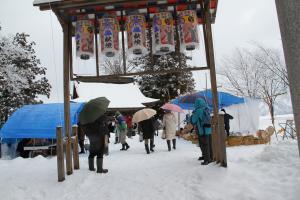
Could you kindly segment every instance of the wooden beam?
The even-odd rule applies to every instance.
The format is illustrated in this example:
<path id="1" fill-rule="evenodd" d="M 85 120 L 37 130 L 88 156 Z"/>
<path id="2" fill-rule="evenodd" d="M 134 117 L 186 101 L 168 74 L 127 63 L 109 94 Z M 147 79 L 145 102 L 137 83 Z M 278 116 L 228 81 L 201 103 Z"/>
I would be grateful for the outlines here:
<path id="1" fill-rule="evenodd" d="M 62 25 L 63 31 L 63 73 L 64 103 L 64 127 L 65 135 L 67 139 L 66 144 L 66 167 L 67 175 L 69 175 L 73 173 L 72 165 L 71 148 L 70 125 L 70 77 L 69 46 L 69 27 L 66 23 L 63 27 Z"/>
<path id="2" fill-rule="evenodd" d="M 62 131 L 62 127 L 56 127 L 56 145 L 57 163 L 58 181 L 59 182 L 61 182 L 65 180 L 65 171 L 64 160 L 63 143 Z"/>
<path id="3" fill-rule="evenodd" d="M 70 76 L 72 79 L 73 75 L 73 61 L 72 46 L 72 30 L 73 28 L 72 23 L 68 23 L 68 29 L 69 27 L 68 36 L 68 42 L 69 54 L 69 58 L 70 72 Z"/>

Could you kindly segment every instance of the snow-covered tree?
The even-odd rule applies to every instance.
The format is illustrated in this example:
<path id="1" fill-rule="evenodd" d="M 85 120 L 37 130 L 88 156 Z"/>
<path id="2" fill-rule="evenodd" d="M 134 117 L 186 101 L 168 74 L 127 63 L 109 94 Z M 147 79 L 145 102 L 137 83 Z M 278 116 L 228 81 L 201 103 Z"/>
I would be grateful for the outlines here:
<path id="1" fill-rule="evenodd" d="M 6 121 L 9 115 L 18 108 L 27 104 L 43 103 L 39 100 L 37 100 L 37 95 L 45 95 L 49 98 L 51 86 L 45 76 L 46 72 L 46 68 L 41 66 L 40 60 L 36 58 L 34 47 L 35 43 L 27 40 L 29 35 L 22 33 L 17 33 L 13 38 L 0 36 L 0 123 Z"/>
<path id="2" fill-rule="evenodd" d="M 190 71 L 184 71 L 188 66 L 186 62 L 186 58 L 182 53 L 180 56 L 181 58 L 179 59 L 177 54 L 173 53 L 167 55 L 157 56 L 153 56 L 153 59 L 148 55 L 138 58 L 131 62 L 140 67 L 145 71 L 151 70 L 156 71 L 163 70 L 178 69 L 182 69 L 182 72 L 175 73 L 157 74 L 143 75 L 138 78 L 138 82 L 140 86 L 141 91 L 148 97 L 160 99 L 162 103 L 167 102 L 172 99 L 178 96 L 178 91 L 182 94 L 193 90 L 195 86 L 194 80 Z"/>

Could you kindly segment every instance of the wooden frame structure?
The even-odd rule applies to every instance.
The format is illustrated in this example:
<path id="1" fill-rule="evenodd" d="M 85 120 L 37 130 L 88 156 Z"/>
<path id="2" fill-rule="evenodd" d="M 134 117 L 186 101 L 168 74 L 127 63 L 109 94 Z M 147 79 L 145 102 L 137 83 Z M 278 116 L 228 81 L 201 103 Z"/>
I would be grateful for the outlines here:
<path id="1" fill-rule="evenodd" d="M 218 115 L 218 101 L 216 75 L 214 54 L 211 24 L 215 22 L 218 0 L 145 0 L 58 0 L 34 0 L 34 6 L 38 6 L 42 10 L 52 10 L 56 15 L 63 29 L 63 64 L 64 106 L 65 134 L 68 138 L 66 146 L 66 162 L 67 174 L 72 174 L 71 151 L 70 134 L 71 130 L 70 119 L 70 107 L 69 86 L 70 80 L 75 80 L 87 82 L 127 83 L 132 81 L 131 75 L 171 73 L 186 71 L 201 70 L 210 70 L 211 86 L 213 97 L 213 113 L 215 117 L 213 119 L 213 132 L 214 160 L 226 167 L 227 167 L 225 142 L 222 136 L 223 134 L 218 125 L 222 124 Z M 125 51 L 124 38 L 124 29 L 121 27 L 122 35 L 122 46 L 124 74 L 118 75 L 99 75 L 98 56 L 98 50 L 96 44 L 96 76 L 80 76 L 74 77 L 73 73 L 72 48 L 72 38 L 73 34 L 72 21 L 76 16 L 86 14 L 97 14 L 115 12 L 122 22 L 124 16 L 130 11 L 138 11 L 145 12 L 150 16 L 152 12 L 158 12 L 162 9 L 167 9 L 172 8 L 175 15 L 177 10 L 190 8 L 188 6 L 193 6 L 197 9 L 198 23 L 202 24 L 204 37 L 207 65 L 207 67 L 196 67 L 181 69 L 177 68 L 171 70 L 157 71 L 146 71 L 134 73 L 126 73 Z M 97 39 L 97 35 L 95 30 L 95 39 Z M 176 48 L 178 52 L 178 48 L 179 41 Z M 152 55 L 151 49 L 149 54 Z M 147 27 L 151 30 L 150 26 Z"/>

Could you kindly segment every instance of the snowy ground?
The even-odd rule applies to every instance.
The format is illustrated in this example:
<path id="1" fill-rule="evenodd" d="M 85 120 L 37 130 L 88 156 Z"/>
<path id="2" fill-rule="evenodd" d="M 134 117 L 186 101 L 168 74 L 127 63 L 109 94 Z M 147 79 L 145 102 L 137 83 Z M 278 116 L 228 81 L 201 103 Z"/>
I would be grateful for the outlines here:
<path id="1" fill-rule="evenodd" d="M 222 168 L 212 163 L 207 166 L 201 166 L 197 159 L 201 151 L 195 145 L 181 139 L 178 142 L 178 150 L 168 152 L 165 142 L 156 136 L 155 154 L 146 155 L 142 143 L 138 142 L 138 136 L 127 140 L 131 148 L 126 152 L 119 150 L 120 144 L 110 144 L 110 156 L 105 157 L 104 165 L 109 169 L 108 174 L 99 174 L 88 171 L 87 154 L 80 156 L 80 170 L 76 170 L 73 175 L 67 176 L 65 182 L 57 183 L 56 157 L 50 158 L 37 157 L 32 159 L 25 159 L 19 158 L 12 160 L 0 160 L 0 199 L 19 200 L 53 200 L 57 199 L 76 200 L 86 199 L 91 200 L 105 199 L 114 200 L 142 200 L 168 200 L 199 200 L 217 200 L 221 199 L 252 200 L 278 199 L 298 200 L 300 196 L 300 161 L 297 148 L 296 141 L 274 142 L 270 145 L 243 146 L 227 148 L 228 162 L 228 169 Z"/>

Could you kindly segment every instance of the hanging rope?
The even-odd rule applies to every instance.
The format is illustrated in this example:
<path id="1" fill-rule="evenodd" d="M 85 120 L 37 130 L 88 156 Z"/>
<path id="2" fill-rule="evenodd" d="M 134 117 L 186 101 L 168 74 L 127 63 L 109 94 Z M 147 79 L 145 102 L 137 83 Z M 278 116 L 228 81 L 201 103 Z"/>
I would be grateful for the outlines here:
<path id="1" fill-rule="evenodd" d="M 51 47 L 53 56 L 53 62 L 55 74 L 55 87 L 58 88 L 57 70 L 57 69 L 55 53 L 54 37 L 53 30 L 53 26 L 52 15 L 51 11 L 52 11 L 51 3 L 49 2 L 50 11 L 49 12 L 50 23 L 51 33 L 52 49 Z M 59 106 L 58 109 L 58 110 L 60 121 L 60 126 L 62 126 L 63 122 L 62 115 L 62 111 Z M 58 90 L 56 90 L 57 99 L 59 102 L 59 95 Z"/>

